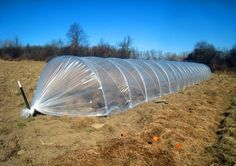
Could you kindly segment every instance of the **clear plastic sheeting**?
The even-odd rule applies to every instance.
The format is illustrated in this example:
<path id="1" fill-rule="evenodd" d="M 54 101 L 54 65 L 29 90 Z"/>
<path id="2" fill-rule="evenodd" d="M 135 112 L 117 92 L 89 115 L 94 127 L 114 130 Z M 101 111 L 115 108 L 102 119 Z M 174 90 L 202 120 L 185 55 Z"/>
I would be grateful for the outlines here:
<path id="1" fill-rule="evenodd" d="M 196 63 L 181 62 L 134 59 L 104 58 L 91 57 L 60 56 L 53 59 L 46 65 L 40 77 L 32 102 L 31 109 L 40 112 L 44 114 L 60 116 L 66 115 L 71 116 L 104 116 L 116 112 L 121 112 L 133 107 L 141 103 L 155 99 L 168 94 L 173 93 L 186 87 L 210 78 L 211 74 L 210 68 L 205 65 Z"/>

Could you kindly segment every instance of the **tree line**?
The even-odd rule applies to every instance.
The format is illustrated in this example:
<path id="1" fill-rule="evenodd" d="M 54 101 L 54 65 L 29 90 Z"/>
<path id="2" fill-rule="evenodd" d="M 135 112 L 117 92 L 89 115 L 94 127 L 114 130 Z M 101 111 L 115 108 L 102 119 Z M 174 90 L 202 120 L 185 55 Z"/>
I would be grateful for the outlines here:
<path id="1" fill-rule="evenodd" d="M 203 42 L 198 42 L 192 52 L 188 54 L 188 56 L 183 60 L 193 62 L 203 63 L 209 66 L 213 71 L 218 70 L 235 70 L 236 68 L 236 45 L 235 45 L 230 49 L 218 49 L 214 47 L 214 45 L 209 43 L 205 41 L 201 41 Z"/>
<path id="2" fill-rule="evenodd" d="M 161 60 L 161 59 L 177 61 L 187 61 L 203 63 L 209 66 L 213 70 L 234 69 L 236 66 L 236 45 L 229 50 L 225 49 L 217 49 L 211 44 L 205 41 L 201 41 L 196 44 L 194 49 L 190 52 L 184 52 L 179 55 L 170 52 L 164 53 L 162 51 L 158 50 L 139 51 L 132 46 L 133 39 L 129 36 L 127 36 L 121 41 L 116 45 L 111 45 L 102 39 L 100 41 L 97 45 L 93 46 L 89 46 L 88 36 L 81 26 L 77 23 L 73 23 L 66 34 L 68 40 L 68 44 L 67 44 L 61 40 L 53 40 L 48 44 L 42 46 L 28 45 L 22 45 L 18 37 L 11 39 L 0 41 L 0 58 L 10 60 L 18 60 L 27 59 L 34 60 L 47 61 L 51 59 L 56 56 L 63 55 L 88 56 L 108 57 L 125 58 L 135 58 L 150 59 Z"/>
<path id="3" fill-rule="evenodd" d="M 132 38 L 129 36 L 126 37 L 115 46 L 111 45 L 107 43 L 102 39 L 100 41 L 97 45 L 93 46 L 89 46 L 88 41 L 88 37 L 86 33 L 80 25 L 76 23 L 73 23 L 66 34 L 68 40 L 68 44 L 59 39 L 60 40 L 53 40 L 49 43 L 43 46 L 27 45 L 23 46 L 20 41 L 18 37 L 13 38 L 15 39 L 10 39 L 0 42 L 0 58 L 10 60 L 16 60 L 29 59 L 36 60 L 47 61 L 56 56 L 61 55 L 89 56 L 109 57 L 126 58 L 136 58 L 136 52 L 132 45 Z"/>

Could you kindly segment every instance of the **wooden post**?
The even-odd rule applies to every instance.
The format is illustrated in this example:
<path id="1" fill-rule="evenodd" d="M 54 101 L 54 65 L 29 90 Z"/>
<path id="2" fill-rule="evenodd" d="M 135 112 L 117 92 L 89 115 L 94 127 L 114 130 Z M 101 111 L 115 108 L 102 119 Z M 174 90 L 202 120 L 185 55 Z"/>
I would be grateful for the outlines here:
<path id="1" fill-rule="evenodd" d="M 17 82 L 19 87 L 24 100 L 24 102 L 26 106 L 27 109 L 30 109 L 30 106 L 27 99 L 23 89 L 19 80 Z"/>

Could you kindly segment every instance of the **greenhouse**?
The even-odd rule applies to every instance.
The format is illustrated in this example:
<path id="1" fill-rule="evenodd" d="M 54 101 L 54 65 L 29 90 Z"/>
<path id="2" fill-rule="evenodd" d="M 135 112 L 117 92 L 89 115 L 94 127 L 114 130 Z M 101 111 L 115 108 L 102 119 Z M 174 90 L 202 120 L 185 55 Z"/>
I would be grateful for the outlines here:
<path id="1" fill-rule="evenodd" d="M 125 111 L 141 103 L 156 99 L 162 96 L 176 92 L 183 89 L 188 86 L 201 82 L 210 78 L 211 74 L 209 67 L 203 64 L 184 62 L 155 60 L 133 59 L 105 58 L 91 57 L 59 56 L 47 63 L 40 77 L 31 105 L 31 113 L 35 111 L 45 114 L 60 116 L 66 115 L 71 116 L 105 116 L 112 113 Z"/>

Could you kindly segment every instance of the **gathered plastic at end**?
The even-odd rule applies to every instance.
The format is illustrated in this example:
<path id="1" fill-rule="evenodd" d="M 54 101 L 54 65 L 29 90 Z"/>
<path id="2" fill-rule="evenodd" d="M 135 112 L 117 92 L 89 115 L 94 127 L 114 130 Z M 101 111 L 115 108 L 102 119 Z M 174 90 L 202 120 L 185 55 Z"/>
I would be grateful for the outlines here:
<path id="1" fill-rule="evenodd" d="M 22 110 L 21 111 L 21 117 L 25 119 L 29 118 L 29 117 L 34 115 L 35 111 L 34 109 L 24 109 Z"/>

